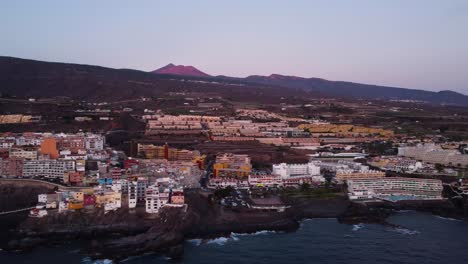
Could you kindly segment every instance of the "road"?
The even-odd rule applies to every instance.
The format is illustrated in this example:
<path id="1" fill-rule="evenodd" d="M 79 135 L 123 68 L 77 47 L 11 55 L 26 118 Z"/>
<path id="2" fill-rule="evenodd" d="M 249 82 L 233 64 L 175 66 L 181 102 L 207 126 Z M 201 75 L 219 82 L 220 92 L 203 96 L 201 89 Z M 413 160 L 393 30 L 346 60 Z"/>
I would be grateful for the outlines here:
<path id="1" fill-rule="evenodd" d="M 0 212 L 0 215 L 3 215 L 15 213 L 25 211 L 31 210 L 32 209 L 36 207 L 27 207 L 29 208 L 24 208 L 10 211 Z"/>
<path id="2" fill-rule="evenodd" d="M 60 184 L 52 182 L 36 179 L 28 179 L 8 178 L 0 178 L 0 183 L 3 182 L 28 182 L 45 184 L 50 185 L 57 187 L 61 190 L 80 190 L 84 188 L 90 188 L 88 187 L 81 187 L 71 186 L 67 186 Z"/>
<path id="3" fill-rule="evenodd" d="M 212 168 L 214 163 L 214 160 L 212 160 L 207 163 L 207 165 L 205 171 L 200 180 L 200 186 L 203 188 L 207 188 L 207 184 L 209 180 L 209 177 L 212 172 Z"/>

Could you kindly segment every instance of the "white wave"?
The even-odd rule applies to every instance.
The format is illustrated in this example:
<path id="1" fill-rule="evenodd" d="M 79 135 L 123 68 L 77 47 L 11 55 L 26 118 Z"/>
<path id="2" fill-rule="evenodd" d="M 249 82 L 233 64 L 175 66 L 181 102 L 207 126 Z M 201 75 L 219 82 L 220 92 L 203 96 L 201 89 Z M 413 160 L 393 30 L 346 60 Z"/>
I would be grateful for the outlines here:
<path id="1" fill-rule="evenodd" d="M 86 258 L 83 258 L 81 262 L 85 264 L 113 264 L 114 262 L 112 260 L 108 259 L 92 260 L 92 259 L 88 257 L 84 257 Z"/>
<path id="2" fill-rule="evenodd" d="M 186 241 L 196 246 L 198 246 L 202 244 L 202 239 L 190 239 L 192 240 L 188 240 Z"/>
<path id="3" fill-rule="evenodd" d="M 364 226 L 365 225 L 361 223 L 359 224 L 353 225 L 352 230 L 353 231 L 357 231 L 363 228 Z"/>
<path id="4" fill-rule="evenodd" d="M 415 230 L 411 230 L 404 228 L 393 228 L 389 230 L 391 230 L 391 231 L 399 233 L 405 235 L 415 235 L 420 234 L 420 232 Z"/>
<path id="5" fill-rule="evenodd" d="M 254 233 L 231 233 L 231 237 L 246 236 L 253 236 L 260 235 L 273 234 L 280 233 L 276 231 L 266 230 L 262 230 Z"/>
<path id="6" fill-rule="evenodd" d="M 454 221 L 460 221 L 462 220 L 451 218 L 439 216 L 436 216 L 437 218 L 445 220 Z"/>
<path id="7" fill-rule="evenodd" d="M 257 236 L 261 235 L 274 234 L 280 233 L 282 232 L 267 230 L 263 230 L 253 233 L 236 233 L 232 232 L 230 236 L 226 237 L 219 237 L 211 239 L 206 240 L 198 239 L 191 239 L 186 241 L 195 245 L 195 246 L 199 246 L 202 244 L 216 244 L 222 246 L 229 242 L 230 241 L 239 241 L 240 237 L 247 236 Z"/>
<path id="8" fill-rule="evenodd" d="M 230 237 L 229 238 L 227 237 L 218 237 L 220 238 L 211 239 L 205 242 L 207 244 L 211 244 L 224 245 L 229 241 Z"/>
<path id="9" fill-rule="evenodd" d="M 86 263 L 84 264 L 91 263 L 92 263 L 92 261 L 90 257 L 84 257 L 81 261 L 81 263 Z"/>
<path id="10" fill-rule="evenodd" d="M 197 246 L 201 245 L 202 244 L 211 244 L 224 245 L 229 242 L 232 241 L 239 241 L 241 236 L 251 236 L 262 235 L 280 233 L 276 231 L 265 230 L 261 230 L 263 231 L 258 231 L 254 233 L 236 233 L 232 232 L 229 237 L 220 237 L 208 240 L 196 239 L 187 240 L 187 242 L 191 243 Z"/>

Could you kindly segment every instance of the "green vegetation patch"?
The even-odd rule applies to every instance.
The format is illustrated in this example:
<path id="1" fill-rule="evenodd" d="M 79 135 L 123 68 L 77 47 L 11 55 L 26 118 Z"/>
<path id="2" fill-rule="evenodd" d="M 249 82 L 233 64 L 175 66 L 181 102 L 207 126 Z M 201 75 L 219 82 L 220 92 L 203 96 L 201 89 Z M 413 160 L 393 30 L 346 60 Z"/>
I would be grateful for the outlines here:
<path id="1" fill-rule="evenodd" d="M 309 184 L 304 184 L 298 189 L 284 189 L 282 193 L 283 196 L 290 198 L 306 198 L 327 199 L 331 199 L 336 198 L 339 194 L 335 192 L 335 190 L 324 188 L 310 188 Z"/>

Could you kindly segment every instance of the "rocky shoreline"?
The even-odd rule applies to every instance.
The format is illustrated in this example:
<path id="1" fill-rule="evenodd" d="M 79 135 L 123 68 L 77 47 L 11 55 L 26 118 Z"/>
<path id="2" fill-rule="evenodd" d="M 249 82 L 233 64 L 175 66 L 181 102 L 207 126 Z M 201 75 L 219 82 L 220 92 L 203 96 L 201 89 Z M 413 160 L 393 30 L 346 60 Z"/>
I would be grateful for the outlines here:
<path id="1" fill-rule="evenodd" d="M 9 240 L 2 248 L 8 250 L 30 250 L 39 245 L 52 245 L 66 241 L 75 240 L 85 241 L 87 246 L 83 248 L 82 253 L 96 259 L 112 259 L 116 261 L 122 260 L 130 256 L 140 255 L 150 252 L 156 252 L 177 259 L 183 256 L 183 241 L 190 239 L 210 239 L 223 236 L 227 237 L 234 233 L 254 233 L 262 230 L 291 232 L 298 229 L 303 219 L 325 217 L 337 218 L 339 222 L 346 224 L 373 223 L 394 226 L 386 222 L 387 217 L 399 210 L 413 210 L 427 212 L 446 217 L 459 218 L 464 217 L 456 206 L 448 200 L 434 202 L 380 203 L 363 204 L 350 202 L 344 196 L 331 199 L 308 199 L 296 201 L 291 207 L 284 212 L 268 212 L 249 209 L 243 209 L 235 210 L 223 208 L 207 197 L 197 192 L 192 192 L 187 195 L 189 206 L 187 212 L 174 208 L 164 210 L 155 218 L 148 218 L 137 212 L 131 212 L 120 210 L 106 214 L 102 212 L 87 214 L 78 212 L 39 219 L 26 219 L 13 231 Z"/>

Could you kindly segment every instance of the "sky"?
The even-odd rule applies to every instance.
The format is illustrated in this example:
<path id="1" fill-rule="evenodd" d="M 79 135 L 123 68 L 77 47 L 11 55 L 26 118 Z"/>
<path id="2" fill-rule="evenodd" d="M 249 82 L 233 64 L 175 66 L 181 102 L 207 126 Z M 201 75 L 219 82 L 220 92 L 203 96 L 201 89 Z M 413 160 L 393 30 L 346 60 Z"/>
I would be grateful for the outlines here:
<path id="1" fill-rule="evenodd" d="M 367 0 L 290 0 L 286 1 L 266 0 L 163 0 L 131 1 L 109 0 L 82 0 L 78 1 L 48 0 L 13 0 L 0 2 L 0 55 L 40 60 L 98 65 L 115 68 L 128 68 L 150 71 L 170 63 L 192 65 L 209 74 L 242 77 L 250 75 L 269 75 L 273 73 L 338 80 L 438 91 L 443 90 L 453 90 L 468 94 L 468 0 L 395 0 L 389 1 Z"/>

